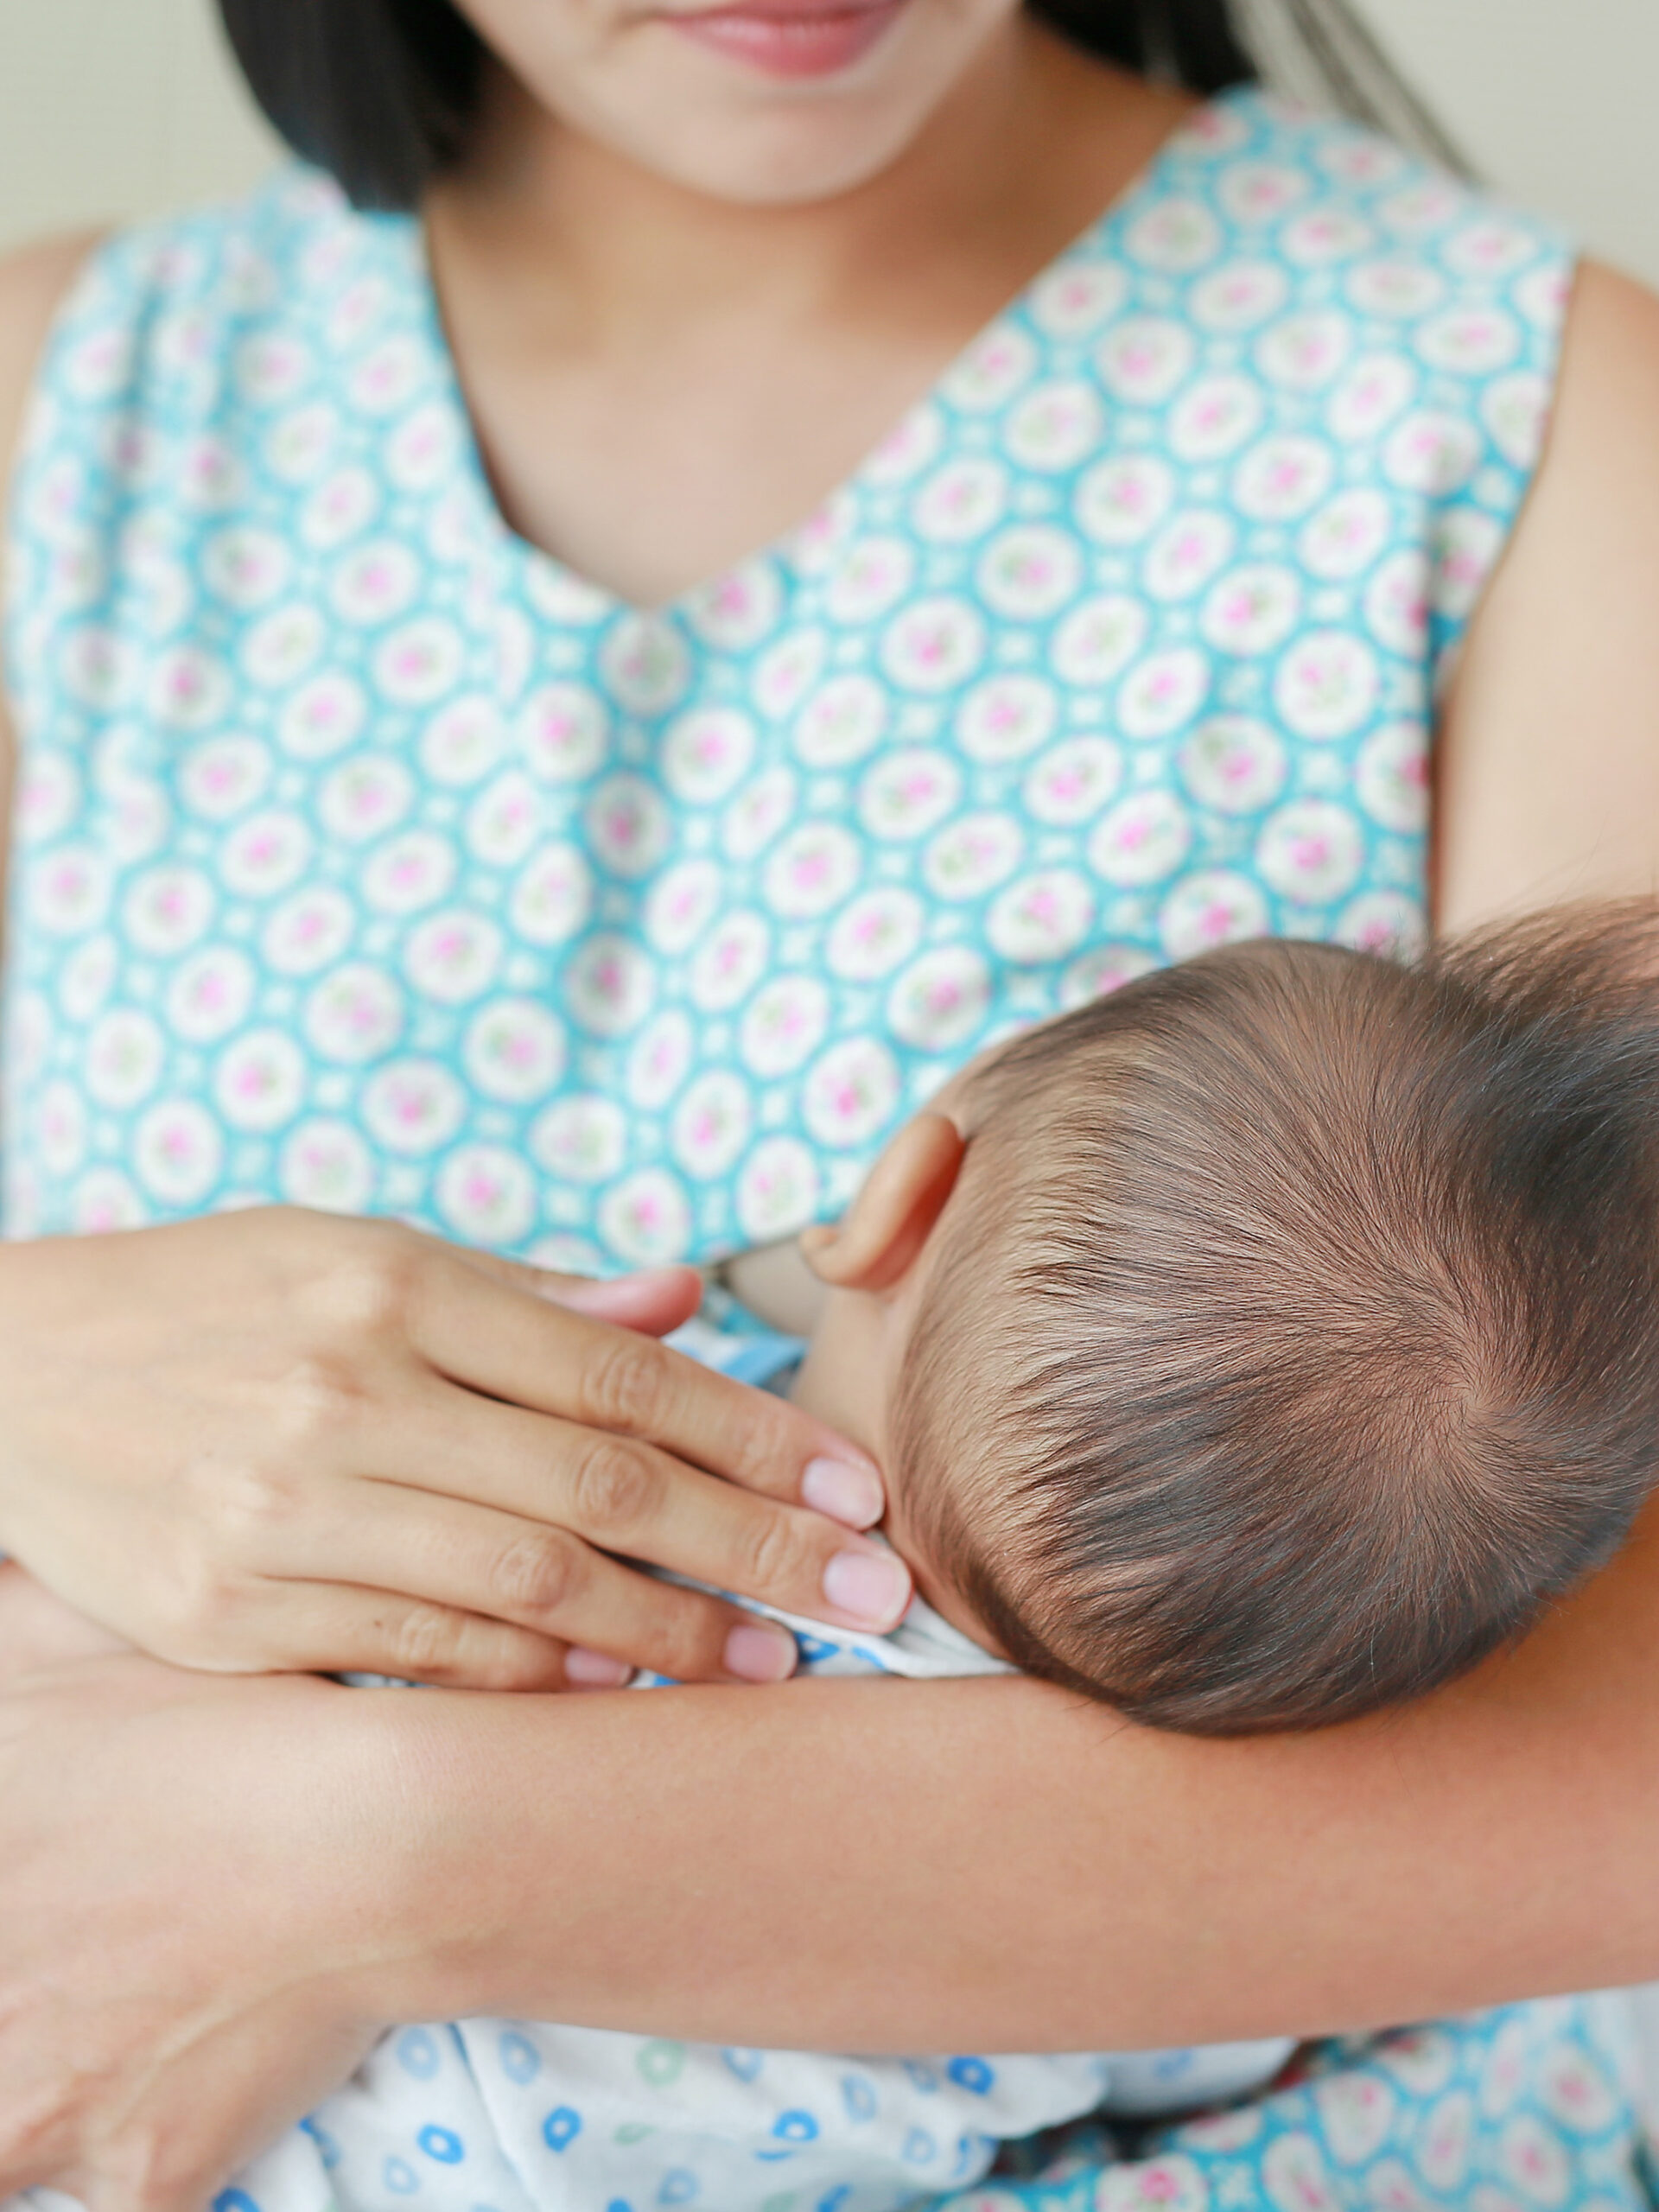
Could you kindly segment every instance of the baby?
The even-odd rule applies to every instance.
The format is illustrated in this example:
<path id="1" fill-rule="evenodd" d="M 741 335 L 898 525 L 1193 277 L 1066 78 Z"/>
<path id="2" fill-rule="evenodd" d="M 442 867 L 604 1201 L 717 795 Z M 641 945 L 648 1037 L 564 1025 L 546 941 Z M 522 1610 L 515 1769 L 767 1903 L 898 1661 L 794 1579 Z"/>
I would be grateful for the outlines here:
<path id="1" fill-rule="evenodd" d="M 841 1228 L 806 1238 L 817 1274 L 834 1287 L 796 1395 L 874 1448 L 890 1475 L 890 1535 L 941 1612 L 1024 1669 L 1103 1700 L 1143 1723 L 1213 1734 L 1318 1726 L 1424 1694 L 1506 1642 L 1617 1548 L 1659 1471 L 1659 906 L 1637 903 L 1546 916 L 1403 967 L 1329 947 L 1280 941 L 1241 945 L 1149 976 L 1014 1042 L 957 1078 L 895 1141 Z"/>
<path id="2" fill-rule="evenodd" d="M 893 1141 L 839 1229 L 805 1240 L 827 1300 L 792 1392 L 875 1451 L 890 1476 L 890 1535 L 925 1595 L 892 1638 L 855 1638 L 800 1623 L 804 1670 L 960 1674 L 1014 1662 L 1163 1726 L 1222 1733 L 1318 1726 L 1422 1694 L 1512 1637 L 1617 1546 L 1659 1468 L 1659 909 L 1630 906 L 1541 921 L 1405 967 L 1300 943 L 1238 946 L 1144 980 L 1008 1045 L 954 1080 Z M 1136 2118 L 1263 2086 L 1290 2051 L 1287 2041 L 1185 2053 L 874 2061 L 693 2046 L 538 2024 L 474 2021 L 390 2035 L 351 2084 L 222 2200 L 243 2212 L 423 2204 L 446 2212 L 632 2212 L 688 2203 L 715 2212 L 888 2212 L 983 2176 L 1001 2140 L 1096 2110 Z M 799 1347 L 744 1338 L 744 1370 L 795 1361 Z"/>

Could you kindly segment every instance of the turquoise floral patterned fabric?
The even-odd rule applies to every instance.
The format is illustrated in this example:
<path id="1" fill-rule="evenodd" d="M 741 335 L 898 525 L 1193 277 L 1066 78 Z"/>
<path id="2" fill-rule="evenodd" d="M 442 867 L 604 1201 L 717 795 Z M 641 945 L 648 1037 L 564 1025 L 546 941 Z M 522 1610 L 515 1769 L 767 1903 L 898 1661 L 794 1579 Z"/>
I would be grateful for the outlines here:
<path id="1" fill-rule="evenodd" d="M 1563 242 L 1346 124 L 1304 117 L 1252 91 L 1202 108 L 1130 192 L 1013 303 L 799 531 L 708 587 L 651 613 L 627 607 L 510 532 L 480 464 L 414 223 L 354 213 L 319 175 L 289 172 L 244 205 L 129 233 L 99 251 L 60 321 L 43 371 L 10 514 L 8 667 L 21 742 L 3 1039 L 4 1232 L 16 1237 L 165 1221 L 256 1201 L 398 1216 L 463 1241 L 594 1268 L 728 1253 L 836 1214 L 899 1121 L 984 1043 L 1165 961 L 1269 931 L 1386 949 L 1424 928 L 1427 766 L 1434 699 L 1531 483 L 1549 406 L 1572 263 Z M 985 2184 L 951 2210 L 1618 2212 L 1637 2202 L 1633 2126 L 1595 2009 L 1556 2004 L 1320 2054 L 1311 2078 L 1236 2114 L 1164 2130 L 1115 2161 L 1089 2136 L 1050 2146 L 1045 2170 Z"/>
<path id="2" fill-rule="evenodd" d="M 1366 2041 L 1321 2045 L 1294 2083 L 1237 2109 L 1154 2130 L 1126 2163 L 1111 2163 L 1116 2146 L 1100 2128 L 1077 2131 L 1032 2148 L 1020 2162 L 1035 2171 L 938 2201 L 936 2212 L 1642 2212 L 1654 2202 L 1625 2086 L 1630 2056 L 1618 1999 L 1593 1999 L 1536 2003 Z"/>
<path id="3" fill-rule="evenodd" d="M 621 606 L 506 530 L 481 470 L 412 221 L 354 214 L 317 175 L 290 173 L 245 206 L 130 234 L 102 251 L 61 321 L 47 366 L 12 516 L 10 666 L 23 741 L 5 1064 L 6 1226 L 13 1236 L 170 1219 L 258 1199 L 398 1215 L 461 1240 L 592 1268 L 726 1254 L 837 1213 L 897 1123 L 976 1047 L 1160 962 L 1267 931 L 1389 947 L 1422 930 L 1427 759 L 1434 690 L 1529 486 L 1549 400 L 1570 266 L 1560 242 L 1344 123 L 1306 118 L 1251 91 L 1201 109 L 1130 193 L 1008 308 L 804 529 L 714 584 L 650 614 Z"/>

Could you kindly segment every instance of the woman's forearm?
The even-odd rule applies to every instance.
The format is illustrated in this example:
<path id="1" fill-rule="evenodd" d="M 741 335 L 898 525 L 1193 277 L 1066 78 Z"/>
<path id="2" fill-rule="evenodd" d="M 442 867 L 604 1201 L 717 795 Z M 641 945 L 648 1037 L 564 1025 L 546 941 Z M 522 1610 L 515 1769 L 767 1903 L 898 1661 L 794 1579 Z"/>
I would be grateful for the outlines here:
<path id="1" fill-rule="evenodd" d="M 1145 1733 L 1033 1683 L 813 1684 L 773 1692 L 695 1691 L 576 1701 L 432 1695 L 394 1702 L 423 1816 L 408 1897 L 412 1963 L 386 2001 L 402 2017 L 499 2012 L 747 2044 L 886 2050 L 1128 2046 L 1366 2025 L 1532 1993 L 1659 1976 L 1659 1530 L 1649 1530 L 1628 1557 L 1518 1652 L 1453 1691 L 1395 1717 L 1312 1737 L 1222 1745 Z"/>

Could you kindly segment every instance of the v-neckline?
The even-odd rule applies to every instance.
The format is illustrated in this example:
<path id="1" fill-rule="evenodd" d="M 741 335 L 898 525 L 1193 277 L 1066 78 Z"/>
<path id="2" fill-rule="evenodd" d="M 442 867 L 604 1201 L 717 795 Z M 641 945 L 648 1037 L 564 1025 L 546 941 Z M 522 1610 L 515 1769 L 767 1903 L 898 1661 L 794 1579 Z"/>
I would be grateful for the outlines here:
<path id="1" fill-rule="evenodd" d="M 1169 168 L 1191 154 L 1206 121 L 1261 92 L 1249 84 L 1230 88 L 1191 107 L 1109 203 L 976 329 L 887 429 L 801 520 L 716 573 L 655 603 L 641 604 L 586 576 L 563 558 L 526 537 L 509 523 L 494 489 L 446 324 L 427 235 L 419 216 L 411 217 L 425 340 L 436 363 L 442 401 L 454 424 L 460 463 L 469 492 L 501 556 L 515 562 L 549 601 L 582 608 L 589 620 L 622 620 L 683 628 L 698 611 L 744 588 L 745 580 L 762 568 L 789 572 L 803 546 L 833 526 L 830 519 L 855 505 L 883 463 L 925 421 L 941 391 L 1002 334 L 1027 320 L 1033 296 L 1075 262 L 1099 257 L 1145 202 L 1157 198 Z"/>

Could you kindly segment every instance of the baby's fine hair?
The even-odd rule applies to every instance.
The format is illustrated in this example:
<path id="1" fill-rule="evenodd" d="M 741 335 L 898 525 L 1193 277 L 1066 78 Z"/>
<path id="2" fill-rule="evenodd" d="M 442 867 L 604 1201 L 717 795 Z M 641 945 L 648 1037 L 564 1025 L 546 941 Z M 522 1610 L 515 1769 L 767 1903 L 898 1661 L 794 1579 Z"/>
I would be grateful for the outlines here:
<path id="1" fill-rule="evenodd" d="M 1554 914 L 1433 952 L 1412 966 L 1301 942 L 1242 944 L 1144 978 L 1014 1042 L 969 1080 L 963 1174 L 939 1227 L 895 1402 L 895 1463 L 957 1585 L 1015 1662 L 1157 1726 L 1218 1734 L 1324 1725 L 1425 1693 L 1501 1646 L 1618 1548 L 1659 1467 L 1659 910 L 1637 903 Z"/>

